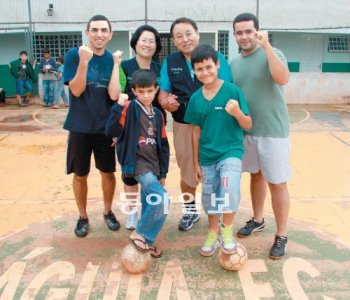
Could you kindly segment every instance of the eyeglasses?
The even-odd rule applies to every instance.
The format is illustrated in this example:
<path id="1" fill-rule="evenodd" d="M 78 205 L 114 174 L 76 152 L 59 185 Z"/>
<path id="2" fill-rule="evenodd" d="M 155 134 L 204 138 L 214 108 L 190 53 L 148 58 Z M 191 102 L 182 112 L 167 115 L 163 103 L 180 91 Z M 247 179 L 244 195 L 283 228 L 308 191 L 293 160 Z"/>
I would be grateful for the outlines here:
<path id="1" fill-rule="evenodd" d="M 155 40 L 149 39 L 144 39 L 140 40 L 141 43 L 146 44 L 152 45 L 156 44 Z"/>

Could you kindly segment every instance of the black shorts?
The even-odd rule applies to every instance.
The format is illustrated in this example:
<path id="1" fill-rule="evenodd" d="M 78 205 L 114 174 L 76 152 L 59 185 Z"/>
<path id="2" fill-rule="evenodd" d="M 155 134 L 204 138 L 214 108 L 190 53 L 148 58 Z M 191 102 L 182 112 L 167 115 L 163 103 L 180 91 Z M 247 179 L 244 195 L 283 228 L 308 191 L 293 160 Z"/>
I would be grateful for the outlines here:
<path id="1" fill-rule="evenodd" d="M 126 175 L 122 173 L 121 178 L 124 184 L 128 186 L 133 186 L 138 184 L 137 180 L 135 178 L 131 176 L 132 177 L 126 176 Z"/>
<path id="2" fill-rule="evenodd" d="M 112 142 L 112 138 L 108 138 L 103 134 L 91 134 L 70 132 L 68 137 L 67 154 L 66 174 L 74 173 L 79 176 L 85 176 L 89 174 L 91 161 L 91 154 L 94 153 L 95 164 L 96 168 L 101 171 L 107 173 L 111 173 L 115 172 L 115 147 L 111 147 Z"/>

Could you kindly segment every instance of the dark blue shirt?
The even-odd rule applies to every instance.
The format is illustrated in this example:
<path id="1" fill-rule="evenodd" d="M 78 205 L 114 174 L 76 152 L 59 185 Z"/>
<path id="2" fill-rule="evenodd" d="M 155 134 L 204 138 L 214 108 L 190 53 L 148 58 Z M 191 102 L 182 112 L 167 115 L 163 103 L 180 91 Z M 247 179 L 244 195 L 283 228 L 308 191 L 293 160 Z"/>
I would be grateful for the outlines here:
<path id="1" fill-rule="evenodd" d="M 111 106 L 115 103 L 109 98 L 108 89 L 113 67 L 113 61 L 112 54 L 106 50 L 104 54 L 100 56 L 94 54 L 88 65 L 86 87 L 83 93 L 78 97 L 76 97 L 69 91 L 70 102 L 68 114 L 64 125 L 64 129 L 74 132 L 97 134 L 104 134 L 105 124 L 109 114 Z M 75 77 L 79 64 L 79 57 L 78 48 L 73 48 L 65 55 L 64 74 L 64 79 L 65 85 Z"/>

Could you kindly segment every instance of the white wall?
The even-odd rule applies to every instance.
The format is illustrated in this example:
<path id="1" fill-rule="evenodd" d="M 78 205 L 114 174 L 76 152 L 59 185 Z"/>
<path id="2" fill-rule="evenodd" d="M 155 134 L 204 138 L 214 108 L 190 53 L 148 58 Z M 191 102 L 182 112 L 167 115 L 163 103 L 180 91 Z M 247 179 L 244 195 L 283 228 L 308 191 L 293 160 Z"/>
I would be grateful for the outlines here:
<path id="1" fill-rule="evenodd" d="M 271 32 L 273 39 L 273 46 L 279 49 L 283 52 L 289 62 L 300 62 L 301 41 L 300 37 L 300 33 L 289 33 L 275 32 Z"/>
<path id="2" fill-rule="evenodd" d="M 292 73 L 289 82 L 285 87 L 285 93 L 287 103 L 300 104 L 325 104 L 334 103 L 341 104 L 350 104 L 350 73 Z"/>
<path id="3" fill-rule="evenodd" d="M 259 5 L 259 15 L 262 28 L 300 28 L 349 26 L 349 15 L 350 9 L 349 0 L 270 0 L 246 0 L 242 1 L 224 0 L 217 1 L 209 0 L 179 0 L 175 1 L 167 0 L 147 0 L 148 9 L 147 14 L 149 20 L 171 20 L 184 16 L 198 20 L 209 21 L 232 21 L 237 14 L 247 11 L 256 13 L 257 2 Z M 115 21 L 145 20 L 145 6 L 146 0 L 106 0 L 102 1 L 90 0 L 30 0 L 33 22 L 80 22 L 85 23 L 92 15 L 103 14 Z M 27 0 L 1 0 L 1 22 L 23 22 L 28 21 L 28 15 Z M 54 5 L 54 16 L 48 16 L 46 11 L 50 2 Z"/>

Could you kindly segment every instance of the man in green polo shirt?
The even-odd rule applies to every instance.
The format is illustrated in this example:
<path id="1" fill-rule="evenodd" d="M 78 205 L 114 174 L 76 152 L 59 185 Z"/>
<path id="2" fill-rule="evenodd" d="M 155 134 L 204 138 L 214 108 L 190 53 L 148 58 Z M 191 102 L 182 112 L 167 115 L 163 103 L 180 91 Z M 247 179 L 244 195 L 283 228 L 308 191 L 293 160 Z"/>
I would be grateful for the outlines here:
<path id="1" fill-rule="evenodd" d="M 245 152 L 242 159 L 242 171 L 251 173 L 251 195 L 253 211 L 253 217 L 236 233 L 240 237 L 246 237 L 255 232 L 261 231 L 265 226 L 263 210 L 268 185 L 271 194 L 272 204 L 277 226 L 277 230 L 274 243 L 270 251 L 269 258 L 278 259 L 285 255 L 287 243 L 286 233 L 289 208 L 289 198 L 287 182 L 290 178 L 290 146 L 288 112 L 287 106 L 284 99 L 282 86 L 289 81 L 289 72 L 286 60 L 282 52 L 272 47 L 268 39 L 268 33 L 259 29 L 259 22 L 253 14 L 244 13 L 237 16 L 233 22 L 234 35 L 242 53 L 232 61 L 231 68 L 233 80 L 244 93 L 253 122 L 252 128 L 245 131 L 245 137 L 244 144 Z"/>

